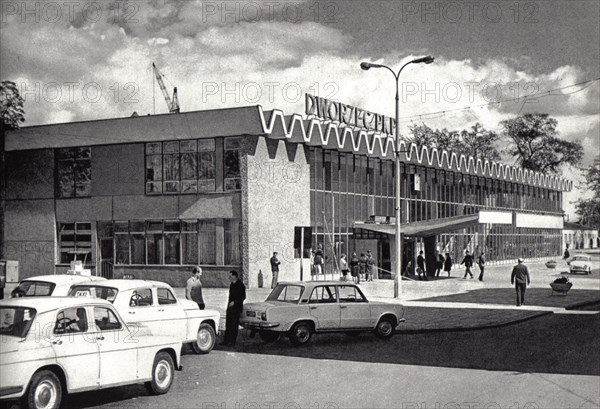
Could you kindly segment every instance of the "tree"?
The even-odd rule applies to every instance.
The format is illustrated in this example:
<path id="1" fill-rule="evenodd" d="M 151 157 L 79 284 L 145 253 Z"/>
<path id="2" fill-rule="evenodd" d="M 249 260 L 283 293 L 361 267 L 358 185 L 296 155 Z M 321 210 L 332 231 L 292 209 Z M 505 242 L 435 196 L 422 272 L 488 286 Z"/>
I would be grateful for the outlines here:
<path id="1" fill-rule="evenodd" d="M 2 176 L 0 178 L 0 259 L 5 258 L 4 249 L 4 225 L 6 176 L 5 155 L 5 133 L 7 130 L 18 129 L 21 123 L 25 122 L 23 104 L 24 100 L 21 96 L 15 83 L 11 81 L 3 81 L 0 85 L 0 115 L 1 119 L 0 126 L 0 171 Z"/>
<path id="2" fill-rule="evenodd" d="M 499 139 L 499 135 L 492 131 L 487 131 L 481 124 L 477 123 L 470 130 L 454 131 L 449 131 L 445 128 L 441 130 L 434 130 L 425 124 L 411 126 L 410 129 L 412 136 L 409 140 L 419 146 L 435 147 L 459 154 L 463 154 L 478 159 L 493 161 L 498 161 L 501 159 L 500 154 L 494 145 Z"/>
<path id="3" fill-rule="evenodd" d="M 592 191 L 594 197 L 587 199 L 581 199 L 576 202 L 576 212 L 580 217 L 581 224 L 600 228 L 600 155 L 594 162 L 593 164 L 583 171 L 585 179 L 585 185 L 584 187 Z"/>
<path id="4" fill-rule="evenodd" d="M 501 124 L 504 128 L 503 133 L 508 137 L 511 143 L 507 150 L 508 154 L 516 158 L 517 164 L 523 168 L 538 172 L 556 175 L 560 173 L 561 167 L 566 164 L 576 166 L 583 157 L 583 146 L 577 142 L 570 142 L 559 138 L 557 128 L 558 122 L 547 114 L 541 113 L 528 113 L 518 117 L 501 121 Z"/>

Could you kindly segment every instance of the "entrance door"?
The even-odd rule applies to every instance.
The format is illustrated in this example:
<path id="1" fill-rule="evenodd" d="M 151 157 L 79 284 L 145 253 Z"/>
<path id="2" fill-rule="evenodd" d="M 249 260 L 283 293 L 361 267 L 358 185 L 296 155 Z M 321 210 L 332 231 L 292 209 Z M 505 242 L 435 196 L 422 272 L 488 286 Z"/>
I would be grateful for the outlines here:
<path id="1" fill-rule="evenodd" d="M 390 241 L 386 239 L 384 240 L 379 240 L 378 245 L 378 260 L 380 260 L 379 267 L 380 265 L 381 270 L 379 270 L 379 274 L 378 278 L 391 278 L 391 262 Z"/>

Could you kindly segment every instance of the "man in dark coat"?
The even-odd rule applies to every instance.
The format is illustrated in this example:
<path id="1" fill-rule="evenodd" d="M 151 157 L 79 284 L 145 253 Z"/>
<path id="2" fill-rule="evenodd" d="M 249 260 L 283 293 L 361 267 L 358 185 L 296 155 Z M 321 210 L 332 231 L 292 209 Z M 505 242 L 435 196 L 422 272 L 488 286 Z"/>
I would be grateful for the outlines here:
<path id="1" fill-rule="evenodd" d="M 279 266 L 281 263 L 278 258 L 278 252 L 273 252 L 273 255 L 270 260 L 272 275 L 272 281 L 271 286 L 272 290 L 277 284 L 279 280 L 278 281 L 279 270 Z"/>
<path id="2" fill-rule="evenodd" d="M 479 281 L 483 281 L 484 272 L 485 266 L 485 256 L 483 251 L 482 251 L 479 257 L 478 261 L 478 265 L 480 269 L 480 273 L 479 278 L 478 276 Z"/>
<path id="3" fill-rule="evenodd" d="M 417 259 L 417 271 L 419 279 L 420 281 L 421 279 L 421 273 L 423 274 L 423 278 L 424 280 L 428 280 L 427 275 L 425 268 L 425 259 L 423 255 L 423 251 L 420 251 L 418 256 Z"/>
<path id="4" fill-rule="evenodd" d="M 220 345 L 230 346 L 234 346 L 237 338 L 239 326 L 239 320 L 243 307 L 243 303 L 246 297 L 246 288 L 239 278 L 238 272 L 234 270 L 229 272 L 230 282 L 228 304 L 226 312 L 226 329 L 223 343 Z"/>
<path id="5" fill-rule="evenodd" d="M 465 274 L 463 278 L 464 279 L 468 278 L 467 277 L 467 273 L 469 275 L 472 280 L 474 277 L 471 271 L 471 267 L 473 266 L 473 256 L 469 254 L 469 250 L 466 250 L 465 255 L 462 262 L 461 261 L 461 265 L 464 264 L 465 266 Z"/>
<path id="6" fill-rule="evenodd" d="M 525 297 L 526 286 L 530 284 L 530 277 L 527 266 L 523 263 L 523 259 L 519 258 L 518 260 L 518 264 L 513 268 L 511 276 L 511 284 L 515 284 L 516 294 L 517 299 L 515 304 L 518 306 L 524 305 Z"/>

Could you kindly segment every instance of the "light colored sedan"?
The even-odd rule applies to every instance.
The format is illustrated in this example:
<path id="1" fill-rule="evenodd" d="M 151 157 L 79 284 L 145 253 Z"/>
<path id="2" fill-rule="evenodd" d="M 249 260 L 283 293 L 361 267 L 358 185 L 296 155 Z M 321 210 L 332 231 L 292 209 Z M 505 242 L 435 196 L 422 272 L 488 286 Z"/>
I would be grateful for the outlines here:
<path id="1" fill-rule="evenodd" d="M 404 321 L 402 305 L 368 301 L 358 286 L 350 283 L 334 281 L 316 281 L 314 282 L 282 282 L 275 287 L 267 298 L 265 302 L 245 304 L 240 320 L 242 326 L 258 332 L 262 339 L 267 342 L 273 342 L 283 335 L 287 335 L 293 345 L 307 344 L 314 333 L 333 332 L 346 332 L 352 334 L 368 330 L 374 332 L 376 336 L 385 339 L 392 337 L 396 329 Z"/>
<path id="2" fill-rule="evenodd" d="M 105 280 L 105 278 L 97 276 L 91 276 L 71 274 L 56 274 L 54 275 L 41 275 L 32 277 L 22 280 L 16 288 L 12 290 L 11 295 L 13 297 L 55 296 L 66 296 L 73 284 L 93 282 Z"/>
<path id="3" fill-rule="evenodd" d="M 148 329 L 139 327 L 134 330 L 126 325 L 113 306 L 105 300 L 67 297 L 33 297 L 0 301 L 0 334 L 2 338 L 2 347 L 0 351 L 0 400 L 21 399 L 25 407 L 52 409 L 60 407 L 63 394 L 101 389 L 110 387 L 144 382 L 151 393 L 162 394 L 167 393 L 173 382 L 175 369 L 180 369 L 181 341 L 174 337 L 152 335 Z"/>
<path id="4" fill-rule="evenodd" d="M 592 264 L 592 258 L 588 255 L 579 254 L 572 257 L 569 262 L 569 269 L 570 273 L 578 273 L 591 274 Z"/>
<path id="5" fill-rule="evenodd" d="M 183 343 L 190 343 L 194 351 L 199 354 L 209 353 L 213 348 L 216 342 L 216 335 L 221 314 L 215 310 L 200 310 L 195 302 L 185 299 L 178 299 L 172 287 L 163 282 L 144 280 L 112 279 L 91 283 L 81 283 L 73 286 L 69 294 L 73 296 L 98 297 L 110 301 L 124 318 L 127 323 L 141 323 L 149 327 L 154 334 L 161 335 L 172 335 L 181 339 Z"/>

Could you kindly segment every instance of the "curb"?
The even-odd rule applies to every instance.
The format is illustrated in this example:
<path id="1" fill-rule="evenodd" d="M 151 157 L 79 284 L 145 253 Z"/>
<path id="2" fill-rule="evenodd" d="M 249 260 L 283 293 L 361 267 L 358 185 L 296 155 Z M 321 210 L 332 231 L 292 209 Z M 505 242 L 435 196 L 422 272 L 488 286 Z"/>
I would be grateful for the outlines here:
<path id="1" fill-rule="evenodd" d="M 596 299 L 598 300 L 594 300 L 577 303 L 569 305 L 564 308 L 566 310 L 575 310 L 582 307 L 586 307 L 592 305 L 600 304 L 600 299 Z"/>
<path id="2" fill-rule="evenodd" d="M 470 327 L 438 328 L 425 329 L 405 330 L 396 330 L 395 334 L 421 334 L 432 333 L 455 332 L 463 332 L 479 330 L 484 329 L 488 329 L 499 328 L 517 324 L 542 317 L 548 315 L 555 313 L 551 311 L 541 311 L 536 314 L 523 318 L 522 318 L 505 322 Z"/>

